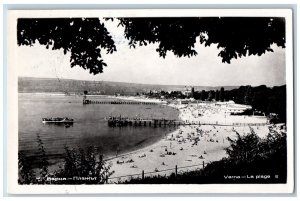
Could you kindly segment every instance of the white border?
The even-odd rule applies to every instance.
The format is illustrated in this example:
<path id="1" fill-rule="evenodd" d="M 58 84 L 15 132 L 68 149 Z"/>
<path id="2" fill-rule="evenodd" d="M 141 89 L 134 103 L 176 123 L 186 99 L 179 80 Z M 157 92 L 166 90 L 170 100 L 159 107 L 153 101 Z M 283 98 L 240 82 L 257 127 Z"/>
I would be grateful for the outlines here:
<path id="1" fill-rule="evenodd" d="M 8 11 L 8 66 L 7 70 L 8 74 L 8 120 L 8 162 L 8 193 L 15 194 L 75 194 L 111 193 L 115 194 L 120 193 L 180 193 L 292 193 L 294 188 L 294 151 L 293 112 L 293 56 L 292 25 L 292 10 L 288 9 L 197 9 L 133 9 L 127 10 L 121 9 L 114 10 L 30 10 Z M 17 18 L 21 17 L 32 18 L 38 17 L 42 18 L 57 17 L 181 17 L 188 17 L 211 16 L 243 16 L 286 17 L 286 67 L 287 101 L 287 124 L 288 132 L 287 136 L 288 150 L 288 171 L 287 184 L 230 184 L 180 185 L 111 185 L 22 185 L 18 185 L 17 181 L 18 175 L 18 123 L 18 113 L 17 74 L 18 76 L 17 67 L 14 62 L 14 58 L 17 58 L 14 49 L 17 43 L 16 36 L 16 26 Z"/>

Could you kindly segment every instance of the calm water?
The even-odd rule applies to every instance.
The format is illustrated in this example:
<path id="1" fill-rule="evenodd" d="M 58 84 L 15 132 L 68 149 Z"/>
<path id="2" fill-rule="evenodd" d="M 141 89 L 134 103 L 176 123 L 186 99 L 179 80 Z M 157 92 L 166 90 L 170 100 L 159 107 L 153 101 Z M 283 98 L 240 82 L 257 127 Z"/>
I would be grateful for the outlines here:
<path id="1" fill-rule="evenodd" d="M 104 118 L 110 115 L 147 118 L 159 118 L 178 119 L 178 111 L 166 106 L 158 105 L 104 105 L 98 104 L 82 105 L 82 97 L 76 96 L 49 95 L 41 94 L 23 94 L 19 93 L 19 150 L 24 150 L 28 156 L 37 156 L 37 133 L 43 141 L 48 156 L 52 163 L 54 163 L 62 159 L 65 145 L 71 148 L 86 148 L 91 145 L 96 147 L 107 157 L 115 155 L 117 149 L 122 153 L 135 150 L 154 143 L 160 139 L 166 134 L 175 129 L 170 127 L 164 128 L 140 127 L 112 128 L 108 127 Z M 42 117 L 64 117 L 66 116 L 75 119 L 74 125 L 68 128 L 62 125 L 42 124 Z M 104 100 L 109 100 L 104 96 L 102 97 L 94 97 L 91 99 Z"/>

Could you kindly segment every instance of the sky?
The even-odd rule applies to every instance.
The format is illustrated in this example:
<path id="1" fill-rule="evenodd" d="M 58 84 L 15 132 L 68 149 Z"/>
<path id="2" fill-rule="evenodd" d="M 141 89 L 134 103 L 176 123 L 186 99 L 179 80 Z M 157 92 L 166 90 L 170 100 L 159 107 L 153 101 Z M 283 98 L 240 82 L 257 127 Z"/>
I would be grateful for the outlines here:
<path id="1" fill-rule="evenodd" d="M 89 70 L 85 70 L 78 66 L 70 68 L 70 53 L 64 55 L 62 50 L 55 50 L 48 49 L 44 46 L 37 44 L 31 47 L 25 46 L 16 47 L 17 61 L 19 76 L 67 79 L 73 79 L 99 81 L 111 81 L 150 84 L 179 85 L 192 86 L 232 86 L 249 85 L 256 86 L 260 85 L 275 86 L 286 84 L 285 73 L 285 50 L 274 45 L 272 47 L 275 52 L 269 52 L 260 56 L 248 56 L 236 59 L 232 59 L 230 64 L 222 63 L 222 58 L 217 56 L 220 50 L 217 49 L 216 44 L 206 48 L 198 42 L 195 46 L 198 55 L 189 58 L 185 57 L 178 58 L 171 52 L 167 52 L 166 58 L 159 57 L 156 51 L 158 44 L 143 46 L 137 46 L 135 49 L 129 48 L 128 43 L 123 36 L 123 31 L 122 27 L 117 27 L 116 21 L 112 22 L 105 22 L 108 30 L 112 35 L 116 42 L 117 51 L 112 54 L 106 54 L 104 49 L 102 56 L 107 65 L 104 69 L 103 73 L 97 75 L 89 74 Z"/>

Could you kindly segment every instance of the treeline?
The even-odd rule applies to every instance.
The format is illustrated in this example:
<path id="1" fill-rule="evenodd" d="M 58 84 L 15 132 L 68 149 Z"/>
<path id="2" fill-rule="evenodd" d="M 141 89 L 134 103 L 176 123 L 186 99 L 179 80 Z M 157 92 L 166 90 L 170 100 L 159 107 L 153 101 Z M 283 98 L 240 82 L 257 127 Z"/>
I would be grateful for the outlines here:
<path id="1" fill-rule="evenodd" d="M 269 115 L 273 113 L 275 116 L 271 117 L 274 119 L 274 123 L 281 122 L 286 122 L 286 85 L 272 87 L 272 88 L 263 85 L 255 87 L 249 86 L 240 86 L 239 88 L 228 90 L 224 90 L 223 86 L 218 90 L 214 90 L 204 91 L 206 90 L 198 91 L 193 91 L 193 89 L 187 94 L 185 94 L 181 91 L 172 91 L 168 92 L 164 91 L 155 92 L 151 91 L 145 95 L 149 97 L 156 98 L 175 99 L 179 98 L 182 99 L 189 98 L 193 98 L 197 100 L 206 101 L 227 101 L 232 100 L 236 103 L 241 104 L 251 105 L 254 111 L 247 111 L 246 114 L 252 114 L 256 110 Z"/>
<path id="2" fill-rule="evenodd" d="M 261 111 L 273 118 L 274 123 L 281 122 L 286 122 L 286 85 L 272 87 L 272 88 L 267 87 L 264 85 L 255 87 L 247 86 L 242 86 L 237 89 L 230 90 L 225 92 L 224 97 L 225 95 L 225 100 L 233 100 L 235 103 L 251 105 L 255 111 L 256 110 Z"/>
<path id="3" fill-rule="evenodd" d="M 186 172 L 176 175 L 174 173 L 169 176 L 150 176 L 143 178 L 134 178 L 130 180 L 118 182 L 125 184 L 209 184 L 248 183 L 255 183 L 259 184 L 264 183 L 286 183 L 287 177 L 287 154 L 286 135 L 285 133 L 271 132 L 264 138 L 260 138 L 252 129 L 250 133 L 242 137 L 238 132 L 235 140 L 229 138 L 230 145 L 226 150 L 228 157 L 222 159 L 222 160 L 213 162 L 207 165 L 204 169 Z"/>

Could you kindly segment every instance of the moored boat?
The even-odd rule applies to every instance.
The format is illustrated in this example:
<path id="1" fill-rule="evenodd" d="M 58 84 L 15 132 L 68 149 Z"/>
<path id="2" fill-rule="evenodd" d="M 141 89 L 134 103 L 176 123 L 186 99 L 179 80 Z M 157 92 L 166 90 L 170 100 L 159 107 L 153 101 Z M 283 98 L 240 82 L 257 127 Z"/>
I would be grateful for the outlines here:
<path id="1" fill-rule="evenodd" d="M 70 118 L 66 117 L 60 118 L 62 117 L 58 117 L 54 118 L 42 118 L 42 123 L 66 123 L 71 124 L 69 123 L 74 123 L 74 120 Z"/>

